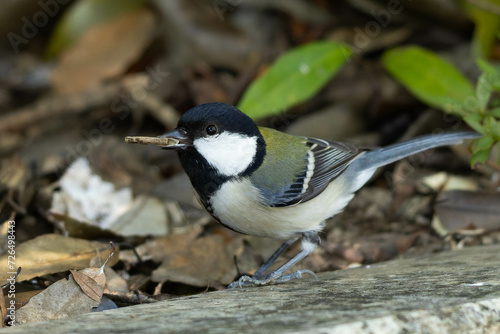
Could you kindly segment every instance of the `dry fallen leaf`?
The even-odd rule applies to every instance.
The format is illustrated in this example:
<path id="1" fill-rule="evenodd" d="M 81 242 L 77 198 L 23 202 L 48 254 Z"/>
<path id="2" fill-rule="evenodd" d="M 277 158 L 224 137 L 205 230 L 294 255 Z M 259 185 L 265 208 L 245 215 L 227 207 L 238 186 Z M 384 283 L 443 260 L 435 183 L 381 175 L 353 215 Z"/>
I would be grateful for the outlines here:
<path id="1" fill-rule="evenodd" d="M 100 302 L 104 292 L 104 288 L 106 283 L 106 277 L 104 271 L 106 265 L 115 252 L 115 248 L 113 243 L 111 241 L 112 250 L 108 257 L 104 263 L 100 268 L 87 268 L 80 271 L 71 270 L 71 275 L 72 274 L 75 281 L 80 287 L 85 294 L 96 302 Z"/>
<path id="2" fill-rule="evenodd" d="M 236 238 L 226 238 L 220 235 L 209 235 L 200 237 L 202 229 L 198 227 L 193 229 L 187 233 L 174 235 L 169 235 L 151 240 L 137 247 L 136 251 L 143 261 L 150 260 L 163 263 L 152 273 L 152 280 L 158 282 L 173 281 L 200 287 L 212 286 L 217 287 L 228 284 L 234 280 L 237 274 L 234 259 L 236 254 L 239 269 L 246 273 L 252 273 L 258 266 L 255 254 L 255 250 L 261 251 L 262 249 L 271 250 L 262 256 L 265 258 L 274 252 L 281 242 L 270 239 L 266 241 L 261 238 L 249 238 L 245 236 L 240 236 Z M 120 260 L 130 265 L 137 263 L 137 259 L 131 250 L 120 251 Z M 255 248 L 251 245 L 243 246 L 250 240 L 255 243 Z"/>
<path id="3" fill-rule="evenodd" d="M 186 233 L 182 234 L 169 235 L 150 240 L 136 247 L 135 250 L 142 259 L 143 261 L 150 260 L 160 263 L 165 257 L 175 253 L 184 252 L 200 234 L 203 230 L 199 227 L 195 227 Z M 138 259 L 132 250 L 125 250 L 120 252 L 119 256 L 122 261 L 129 264 L 137 264 Z"/>
<path id="4" fill-rule="evenodd" d="M 213 286 L 229 284 L 236 277 L 236 269 L 232 257 L 243 249 L 243 238 L 239 238 L 228 241 L 220 235 L 210 235 L 199 237 L 201 229 L 197 227 L 188 233 L 175 235 L 170 235 L 151 240 L 137 247 L 136 250 L 143 260 L 151 260 L 163 263 L 152 274 L 152 280 L 156 282 L 173 281 L 200 287 Z M 122 251 L 120 259 L 127 263 L 133 263 L 137 261 L 134 255 L 129 251 Z"/>
<path id="5" fill-rule="evenodd" d="M 330 243 L 327 247 L 327 251 L 332 254 L 341 256 L 351 263 L 374 263 L 391 259 L 403 253 L 413 245 L 421 233 L 416 232 L 409 235 L 393 233 L 381 233 L 373 235 L 363 236 L 357 239 L 354 244 L 340 244 Z"/>
<path id="6" fill-rule="evenodd" d="M 92 239 L 108 237 L 113 237 L 117 236 L 113 232 L 108 230 L 102 229 L 98 226 L 77 220 L 73 218 L 66 214 L 62 214 L 55 212 L 48 212 L 47 218 L 52 222 L 58 224 L 66 235 L 77 238 Z"/>
<path id="7" fill-rule="evenodd" d="M 46 289 L 32 298 L 25 306 L 16 311 L 16 323 L 22 324 L 50 320 L 79 315 L 85 313 L 91 312 L 93 308 L 99 306 L 99 302 L 93 300 L 83 293 L 79 286 L 75 282 L 71 275 L 68 280 L 62 279 L 51 285 Z"/>
<path id="8" fill-rule="evenodd" d="M 17 281 L 24 281 L 38 276 L 65 271 L 71 269 L 81 269 L 89 267 L 90 261 L 98 254 L 104 262 L 109 253 L 109 245 L 105 243 L 95 242 L 52 234 L 46 234 L 18 245 L 16 249 L 16 266 L 22 267 L 22 270 L 18 277 Z M 7 258 L 8 254 L 4 254 L 0 259 L 2 265 L 0 275 L 0 284 L 5 285 L 9 276 L 7 272 L 15 271 L 5 267 L 8 263 Z M 110 266 L 114 265 L 118 260 L 118 256 L 114 256 L 111 260 Z"/>
<path id="9" fill-rule="evenodd" d="M 435 191 L 440 191 L 463 190 L 474 191 L 478 189 L 478 185 L 472 179 L 448 174 L 444 172 L 439 172 L 422 178 L 421 182 L 426 186 Z"/>
<path id="10" fill-rule="evenodd" d="M 104 273 L 101 269 L 97 268 L 87 268 L 80 271 L 70 270 L 74 280 L 79 285 L 82 290 L 88 297 L 97 302 L 100 302 L 104 291 L 104 287 L 106 280 Z"/>
<path id="11" fill-rule="evenodd" d="M 152 280 L 158 282 L 173 281 L 200 287 L 211 286 L 216 286 L 221 284 L 226 285 L 232 282 L 235 278 L 237 274 L 233 259 L 234 254 L 243 246 L 242 238 L 238 238 L 228 243 L 222 236 L 216 235 L 208 235 L 192 241 L 186 249 L 174 250 L 166 254 L 161 265 L 152 274 Z"/>
<path id="12" fill-rule="evenodd" d="M 17 292 L 16 290 L 15 299 L 15 308 L 16 310 L 22 307 L 28 303 L 33 297 L 44 291 L 43 289 L 38 289 L 34 290 L 25 291 Z"/>
<path id="13" fill-rule="evenodd" d="M 167 234 L 167 227 L 168 225 L 166 211 L 161 201 L 154 197 L 142 195 L 136 198 L 129 210 L 119 217 L 107 228 L 118 235 L 126 237 L 131 236 L 159 236 Z"/>
<path id="14" fill-rule="evenodd" d="M 119 16 L 109 21 L 90 28 L 77 43 L 64 52 L 60 62 L 53 72 L 52 80 L 55 90 L 61 94 L 78 92 L 120 75 L 124 73 L 127 69 L 142 53 L 152 40 L 155 21 L 152 12 L 146 9 L 138 9 Z"/>
<path id="15" fill-rule="evenodd" d="M 30 176 L 24 162 L 19 158 L 19 157 L 15 156 L 8 159 L 4 159 L 0 161 L 0 183 L 1 187 L 5 187 L 9 189 L 16 189 L 20 187 L 25 180 Z"/>
<path id="16" fill-rule="evenodd" d="M 0 289 L 0 311 L 1 319 L 6 319 L 7 314 L 7 310 L 4 296 L 3 291 L 3 289 Z M 2 323 L 2 327 L 5 327 L 5 324 L 3 320 Z"/>
<path id="17" fill-rule="evenodd" d="M 105 292 L 107 293 L 124 294 L 128 294 L 130 291 L 126 280 L 110 267 L 104 267 L 104 273 L 106 277 L 106 284 L 105 288 L 106 288 Z"/>
<path id="18" fill-rule="evenodd" d="M 436 201 L 435 209 L 436 215 L 433 219 L 432 226 L 440 235 L 445 235 L 451 232 L 456 232 L 462 230 L 474 230 L 479 233 L 500 230 L 500 197 L 500 193 L 496 192 L 475 192 L 458 190 L 454 190 L 440 193 Z"/>

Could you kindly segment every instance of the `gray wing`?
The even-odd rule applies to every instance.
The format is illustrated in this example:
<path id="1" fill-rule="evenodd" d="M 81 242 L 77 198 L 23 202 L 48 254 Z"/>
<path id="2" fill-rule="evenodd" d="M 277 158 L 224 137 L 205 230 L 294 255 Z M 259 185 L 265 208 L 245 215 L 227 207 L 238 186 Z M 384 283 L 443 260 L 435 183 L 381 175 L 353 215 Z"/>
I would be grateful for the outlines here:
<path id="1" fill-rule="evenodd" d="M 273 194 L 272 199 L 273 206 L 277 207 L 281 207 L 293 205 L 310 200 L 320 194 L 328 185 L 333 180 L 341 174 L 354 159 L 365 152 L 351 145 L 338 142 L 327 141 L 313 138 L 305 138 L 309 149 L 305 158 L 303 172 L 296 176 L 295 181 L 291 184 L 280 194 Z"/>

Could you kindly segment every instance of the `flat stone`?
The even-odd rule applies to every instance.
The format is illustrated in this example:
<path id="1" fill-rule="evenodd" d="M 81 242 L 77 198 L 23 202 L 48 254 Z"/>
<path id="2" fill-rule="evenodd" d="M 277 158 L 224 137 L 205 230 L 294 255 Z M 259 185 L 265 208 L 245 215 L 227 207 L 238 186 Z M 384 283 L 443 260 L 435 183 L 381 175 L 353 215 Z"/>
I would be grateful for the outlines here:
<path id="1" fill-rule="evenodd" d="M 84 333 L 88 332 L 105 333 L 280 333 L 288 332 L 307 333 L 492 333 L 500 333 L 500 245 L 474 247 L 408 259 L 396 260 L 369 266 L 320 274 L 319 281 L 307 278 L 278 285 L 212 292 L 150 304 L 86 314 L 76 317 L 19 326 L 0 330 L 6 333 Z"/>

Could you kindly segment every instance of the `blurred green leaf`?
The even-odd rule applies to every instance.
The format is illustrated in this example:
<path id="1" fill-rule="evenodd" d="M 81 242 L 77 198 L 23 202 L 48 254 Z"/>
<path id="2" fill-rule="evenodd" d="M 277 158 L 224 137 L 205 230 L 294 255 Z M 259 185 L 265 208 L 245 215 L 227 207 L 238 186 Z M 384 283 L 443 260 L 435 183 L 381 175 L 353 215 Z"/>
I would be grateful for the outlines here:
<path id="1" fill-rule="evenodd" d="M 85 31 L 94 25 L 107 21 L 119 15 L 144 6 L 146 2 L 145 0 L 80 0 L 71 5 L 69 9 L 62 15 L 55 27 L 49 40 L 45 55 L 49 59 L 55 57 L 62 51 L 77 41 L 82 36 Z"/>
<path id="2" fill-rule="evenodd" d="M 495 66 L 486 61 L 482 59 L 477 59 L 477 64 L 492 86 L 492 89 L 499 91 L 500 91 L 500 68 L 499 66 Z"/>
<path id="3" fill-rule="evenodd" d="M 492 109 L 488 110 L 488 114 L 489 114 L 496 117 L 500 118 L 500 107 L 499 107 Z"/>
<path id="4" fill-rule="evenodd" d="M 476 89 L 476 93 L 478 100 L 479 104 L 479 108 L 483 113 L 486 112 L 486 108 L 488 105 L 488 101 L 491 106 L 497 106 L 500 100 L 496 99 L 491 100 L 492 94 L 494 90 L 500 91 L 500 67 L 493 65 L 486 61 L 482 59 L 477 59 L 477 66 L 481 69 L 483 73 L 479 77 Z"/>
<path id="5" fill-rule="evenodd" d="M 484 121 L 485 127 L 487 133 L 494 137 L 500 137 L 500 134 L 497 120 L 494 117 L 490 116 L 486 116 Z"/>
<path id="6" fill-rule="evenodd" d="M 489 156 L 491 150 L 491 146 L 490 148 L 483 150 L 477 151 L 472 155 L 471 160 L 471 167 L 473 167 L 478 163 L 482 163 L 482 164 L 486 162 Z"/>
<path id="7" fill-rule="evenodd" d="M 497 108 L 495 107 L 500 107 L 500 99 L 498 98 L 493 97 L 490 102 L 490 104 L 491 106 Z"/>
<path id="8" fill-rule="evenodd" d="M 276 60 L 268 71 L 252 83 L 246 91 L 238 105 L 238 108 L 254 119 L 278 114 L 296 104 L 306 100 L 319 91 L 340 69 L 351 58 L 352 52 L 348 46 L 339 43 L 320 41 L 300 46 L 289 51 Z"/>
<path id="9" fill-rule="evenodd" d="M 497 35 L 500 29 L 500 17 L 497 12 L 500 11 L 500 0 L 482 0 L 480 1 L 463 1 L 465 10 L 475 23 L 476 26 L 474 31 L 473 42 L 473 50 L 476 57 L 485 58 L 489 58 L 490 56 L 496 41 Z"/>
<path id="10" fill-rule="evenodd" d="M 383 55 L 382 61 L 384 66 L 388 72 L 405 86 L 411 93 L 424 102 L 431 106 L 442 109 L 448 112 L 459 114 L 463 116 L 477 110 L 470 110 L 470 99 L 475 99 L 475 94 L 474 89 L 470 82 L 453 66 L 432 52 L 423 48 L 414 46 L 391 49 Z M 467 108 L 465 102 L 469 102 Z M 477 103 L 472 103 L 473 107 Z"/>
<path id="11" fill-rule="evenodd" d="M 476 141 L 475 145 L 475 149 L 478 151 L 489 149 L 493 145 L 494 141 L 495 140 L 491 137 L 487 136 L 483 136 Z"/>
<path id="12" fill-rule="evenodd" d="M 486 110 L 488 103 L 490 99 L 493 88 L 491 83 L 489 79 L 490 79 L 491 75 L 487 73 L 483 73 L 479 76 L 478 81 L 476 87 L 476 99 L 477 97 L 479 111 L 483 112 Z"/>
<path id="13" fill-rule="evenodd" d="M 476 61 L 477 64 L 481 71 L 490 75 L 498 79 L 500 73 L 498 68 L 491 64 L 487 61 L 483 59 L 479 58 Z"/>
<path id="14" fill-rule="evenodd" d="M 466 116 L 463 118 L 467 124 L 471 127 L 476 131 L 480 133 L 483 133 L 484 131 L 483 127 L 481 124 L 482 116 L 479 114 L 472 114 L 467 116 Z"/>

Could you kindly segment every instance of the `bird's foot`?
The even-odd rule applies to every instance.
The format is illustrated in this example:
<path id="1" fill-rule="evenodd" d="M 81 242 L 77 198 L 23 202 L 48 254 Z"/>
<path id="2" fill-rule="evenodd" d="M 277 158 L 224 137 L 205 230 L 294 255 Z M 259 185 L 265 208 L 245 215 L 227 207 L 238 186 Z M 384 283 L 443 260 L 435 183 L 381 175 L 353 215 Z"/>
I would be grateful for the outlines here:
<path id="1" fill-rule="evenodd" d="M 277 276 L 272 273 L 266 277 L 262 278 L 251 277 L 246 275 L 241 277 L 240 279 L 231 283 L 228 287 L 228 289 L 239 288 L 254 286 L 258 286 L 267 285 L 275 283 L 281 283 L 289 281 L 295 279 L 301 278 L 303 274 L 309 274 L 313 276 L 317 281 L 318 279 L 315 273 L 310 270 L 305 269 L 303 270 L 299 270 L 287 275 L 283 275 Z"/>

